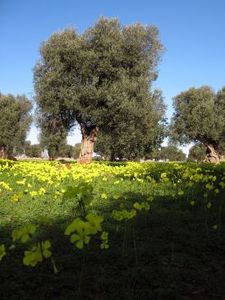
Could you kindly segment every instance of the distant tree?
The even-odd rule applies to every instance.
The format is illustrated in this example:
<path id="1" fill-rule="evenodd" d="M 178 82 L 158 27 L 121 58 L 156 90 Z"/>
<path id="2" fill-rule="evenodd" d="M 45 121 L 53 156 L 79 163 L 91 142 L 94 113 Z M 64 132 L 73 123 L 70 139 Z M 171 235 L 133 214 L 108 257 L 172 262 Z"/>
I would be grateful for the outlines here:
<path id="1" fill-rule="evenodd" d="M 57 117 L 52 115 L 48 116 L 44 114 L 42 114 L 42 115 L 38 117 L 38 122 L 41 129 L 40 140 L 41 147 L 48 150 L 49 160 L 54 160 L 58 155 L 59 157 L 60 153 L 61 149 L 65 147 L 67 143 L 67 132 L 61 120 Z"/>
<path id="2" fill-rule="evenodd" d="M 31 147 L 31 141 L 28 140 L 27 142 L 26 140 L 22 148 L 19 149 L 23 149 L 23 153 L 22 151 L 21 154 L 25 154 L 27 157 Z"/>
<path id="3" fill-rule="evenodd" d="M 172 119 L 171 128 L 171 135 L 173 139 L 178 141 L 182 144 L 192 142 L 200 142 L 206 147 L 206 156 L 205 161 L 212 162 L 219 162 L 221 154 L 224 152 L 225 147 L 225 87 L 215 95 L 214 91 L 209 87 L 205 86 L 198 88 L 193 88 L 181 93 L 174 98 L 174 106 L 175 112 Z"/>
<path id="4" fill-rule="evenodd" d="M 0 94 L 0 110 L 1 114 L 0 121 L 0 158 L 4 158 L 8 157 L 12 154 L 15 147 L 21 147 L 25 144 L 26 135 L 31 123 L 31 118 L 30 111 L 32 107 L 31 102 L 24 95 L 20 96 L 6 95 Z"/>
<path id="5" fill-rule="evenodd" d="M 191 147 L 189 151 L 188 160 L 191 161 L 200 161 L 198 162 L 204 161 L 206 154 L 206 148 L 203 144 L 199 143 L 197 143 Z"/>
<path id="6" fill-rule="evenodd" d="M 74 159 L 79 159 L 80 151 L 81 147 L 81 143 L 76 143 L 74 147 L 74 151 L 73 156 Z"/>
<path id="7" fill-rule="evenodd" d="M 101 148 L 109 153 L 110 157 L 125 156 L 121 151 L 124 144 L 126 156 L 137 156 L 136 151 L 142 153 L 146 147 L 152 146 L 158 138 L 158 128 L 164 114 L 164 109 L 161 96 L 156 96 L 157 92 L 151 91 L 151 84 L 157 77 L 156 67 L 162 51 L 162 47 L 158 37 L 158 31 L 156 27 L 137 24 L 129 26 L 122 26 L 117 19 L 100 18 L 96 24 L 81 35 L 70 29 L 52 35 L 47 42 L 43 43 L 41 49 L 41 61 L 35 65 L 34 78 L 37 104 L 40 114 L 48 118 L 56 119 L 68 132 L 77 122 L 80 126 L 82 138 L 80 162 L 91 162 L 96 137 L 99 135 L 103 142 L 107 140 L 109 144 Z"/>
<path id="8" fill-rule="evenodd" d="M 32 144 L 34 145 L 29 145 L 29 147 L 26 147 L 26 155 L 29 157 L 33 157 L 37 158 L 42 156 L 41 155 L 43 149 L 40 144 Z"/>
<path id="9" fill-rule="evenodd" d="M 27 140 L 22 144 L 24 145 L 16 146 L 13 148 L 13 154 L 14 156 L 21 155 L 27 155 L 27 151 L 29 151 L 31 145 L 31 141 L 27 141 Z"/>
<path id="10" fill-rule="evenodd" d="M 59 150 L 59 156 L 62 157 L 69 158 L 73 158 L 74 154 L 74 147 L 72 145 L 66 144 L 64 146 L 63 144 Z"/>
<path id="11" fill-rule="evenodd" d="M 183 151 L 179 149 L 174 145 L 168 145 L 170 146 L 162 147 L 159 149 L 154 151 L 153 154 L 152 158 L 156 159 L 157 160 L 162 160 L 167 161 L 165 160 L 174 161 L 184 161 L 186 160 L 186 156 L 185 153 L 181 152 Z"/>

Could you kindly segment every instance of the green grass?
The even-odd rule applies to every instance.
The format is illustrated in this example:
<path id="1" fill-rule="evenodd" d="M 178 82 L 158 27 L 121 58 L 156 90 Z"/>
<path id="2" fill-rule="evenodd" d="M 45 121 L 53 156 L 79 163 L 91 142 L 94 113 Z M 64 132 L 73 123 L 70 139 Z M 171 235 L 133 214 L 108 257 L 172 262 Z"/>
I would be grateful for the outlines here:
<path id="1" fill-rule="evenodd" d="M 81 250 L 70 244 L 68 237 L 64 235 L 64 231 L 69 222 L 81 214 L 76 197 L 68 198 L 62 196 L 53 200 L 52 193 L 54 192 L 52 186 L 45 196 L 32 199 L 25 193 L 23 200 L 15 203 L 6 198 L 11 196 L 6 193 L 0 201 L 0 242 L 8 246 L 12 243 L 11 238 L 11 230 L 21 225 L 32 222 L 39 225 L 39 238 L 51 240 L 53 248 L 53 256 L 58 272 L 54 274 L 51 260 L 46 260 L 34 268 L 24 266 L 22 260 L 23 252 L 29 245 L 17 245 L 16 249 L 8 250 L 0 265 L 0 299 L 30 299 L 62 300 L 79 299 L 161 299 L 201 299 L 225 299 L 225 193 L 222 188 L 218 194 L 208 191 L 207 200 L 203 195 L 206 191 L 204 179 L 208 176 L 216 176 L 216 180 L 212 179 L 211 183 L 219 187 L 225 172 L 224 166 L 213 167 L 208 165 L 202 165 L 199 173 L 204 174 L 203 179 L 195 180 L 192 176 L 198 165 L 184 165 L 180 168 L 171 164 L 160 164 L 155 166 L 150 166 L 151 172 L 147 174 L 146 169 L 136 177 L 144 181 L 134 180 L 135 176 L 131 175 L 127 177 L 120 174 L 109 177 L 104 182 L 101 177 L 97 177 L 90 183 L 93 187 L 91 207 L 89 203 L 86 209 L 102 215 L 104 219 L 103 229 L 109 231 L 109 249 L 103 250 L 99 249 L 99 242 L 97 237 L 91 240 L 90 244 Z M 136 217 L 130 220 L 116 221 L 112 216 L 112 211 L 124 209 L 131 210 L 134 202 L 150 201 L 151 207 L 149 211 L 139 211 Z M 71 186 L 72 180 L 68 178 L 61 186 L 66 187 Z M 6 173 L 2 171 L 1 180 L 12 180 Z M 161 180 L 161 173 L 167 173 L 168 181 Z M 108 195 L 107 199 L 101 199 L 100 195 L 104 192 Z M 146 177 L 150 174 L 155 181 L 155 185 Z M 183 175 L 189 167 L 189 174 L 187 180 Z M 212 203 L 212 208 L 207 208 L 208 202 Z M 116 180 L 123 178 L 118 184 L 114 184 Z M 177 195 L 180 190 L 185 192 L 181 195 Z M 189 203 L 194 199 L 195 205 Z M 192 182 L 192 186 L 187 185 Z"/>

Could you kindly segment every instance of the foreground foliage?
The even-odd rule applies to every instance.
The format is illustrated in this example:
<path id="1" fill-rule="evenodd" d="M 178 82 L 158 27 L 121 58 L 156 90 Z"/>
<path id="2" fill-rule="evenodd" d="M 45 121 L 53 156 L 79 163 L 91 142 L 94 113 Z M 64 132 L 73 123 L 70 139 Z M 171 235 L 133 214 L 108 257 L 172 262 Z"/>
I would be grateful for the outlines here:
<path id="1" fill-rule="evenodd" d="M 96 163 L 85 166 L 44 162 L 9 162 L 1 161 L 0 166 L 0 278 L 1 282 L 0 295 L 1 299 L 81 299 L 165 299 L 223 299 L 225 287 L 224 282 L 224 213 L 225 165 L 162 163 L 130 163 L 110 164 Z"/>

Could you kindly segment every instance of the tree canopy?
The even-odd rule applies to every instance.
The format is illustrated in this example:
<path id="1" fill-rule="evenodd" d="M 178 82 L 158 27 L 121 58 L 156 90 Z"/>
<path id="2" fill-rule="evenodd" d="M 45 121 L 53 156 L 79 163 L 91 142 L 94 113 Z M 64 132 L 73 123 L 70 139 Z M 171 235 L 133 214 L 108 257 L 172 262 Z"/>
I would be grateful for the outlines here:
<path id="1" fill-rule="evenodd" d="M 191 161 L 200 161 L 198 162 L 204 161 L 206 152 L 206 147 L 201 143 L 197 143 L 191 147 L 189 151 L 188 160 Z"/>
<path id="2" fill-rule="evenodd" d="M 25 141 L 27 132 L 31 123 L 31 118 L 30 111 L 32 107 L 31 103 L 26 96 L 22 95 L 14 96 L 10 94 L 6 95 L 0 94 L 0 109 L 1 113 L 0 124 L 0 157 L 3 158 L 8 156 L 12 154 L 13 148 L 17 146 L 19 147 L 23 145 Z"/>
<path id="3" fill-rule="evenodd" d="M 82 34 L 78 34 L 75 30 L 70 28 L 58 33 L 53 34 L 41 47 L 41 59 L 36 65 L 34 71 L 34 79 L 37 105 L 41 119 L 45 121 L 40 123 L 41 128 L 48 128 L 56 136 L 55 128 L 64 128 L 68 132 L 76 123 L 80 125 L 82 136 L 80 160 L 89 161 L 93 151 L 93 147 L 98 135 L 104 152 L 109 153 L 110 157 L 121 156 L 131 156 L 143 155 L 146 148 L 150 148 L 160 141 L 163 135 L 163 128 L 162 121 L 165 109 L 160 92 L 152 91 L 151 84 L 157 77 L 157 65 L 162 52 L 162 46 L 159 40 L 157 27 L 151 26 L 144 26 L 140 24 L 136 24 L 129 26 L 122 26 L 117 19 L 100 18 L 95 25 Z M 137 154 L 133 149 L 141 149 Z M 57 123 L 56 127 L 52 125 Z"/>
<path id="4" fill-rule="evenodd" d="M 182 144 L 192 142 L 201 142 L 206 148 L 206 161 L 213 162 L 218 162 L 225 148 L 225 86 L 216 94 L 209 86 L 204 86 L 199 88 L 191 88 L 188 90 L 181 93 L 174 98 L 174 106 L 175 112 L 172 119 L 171 128 L 171 135 L 173 139 L 178 141 Z"/>
<path id="5" fill-rule="evenodd" d="M 169 144 L 168 146 L 164 146 L 154 150 L 149 156 L 148 158 L 151 159 L 153 159 L 157 161 L 161 160 L 166 161 L 185 161 L 186 159 L 186 154 L 175 145 L 173 144 Z"/>
<path id="6" fill-rule="evenodd" d="M 60 119 L 54 116 L 49 116 L 43 115 L 38 117 L 40 118 L 38 119 L 40 127 L 41 127 L 40 140 L 41 147 L 48 150 L 49 159 L 52 160 L 56 158 L 58 156 L 60 156 L 61 149 L 64 148 L 67 143 L 67 132 Z"/>
<path id="7" fill-rule="evenodd" d="M 109 115 L 111 116 L 110 123 L 106 125 L 103 131 L 99 133 L 96 145 L 96 152 L 112 160 L 125 159 L 131 160 L 145 157 L 147 153 L 151 153 L 154 149 L 159 147 L 164 136 L 164 123 L 162 120 L 161 122 L 164 109 L 163 101 L 160 92 L 155 91 L 155 93 L 149 96 L 148 101 L 146 98 L 146 103 L 141 107 L 136 106 L 136 108 L 130 107 L 129 102 L 124 106 L 123 113 L 116 113 L 114 108 L 110 110 Z M 121 98 L 121 103 L 125 104 Z M 127 115 L 127 118 L 122 117 Z"/>

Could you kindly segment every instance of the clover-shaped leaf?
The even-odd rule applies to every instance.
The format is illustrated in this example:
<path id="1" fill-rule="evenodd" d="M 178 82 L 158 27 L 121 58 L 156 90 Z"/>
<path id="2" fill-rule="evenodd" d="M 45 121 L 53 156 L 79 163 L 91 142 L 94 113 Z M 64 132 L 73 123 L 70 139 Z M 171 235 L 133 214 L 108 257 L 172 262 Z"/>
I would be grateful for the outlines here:
<path id="1" fill-rule="evenodd" d="M 84 246 L 84 244 L 89 244 L 90 240 L 90 236 L 83 234 L 73 234 L 70 239 L 71 243 L 74 243 L 75 244 L 77 248 L 82 249 Z"/>
<path id="2" fill-rule="evenodd" d="M 41 251 L 41 248 L 39 242 L 38 244 L 33 246 L 30 250 L 24 252 L 24 256 L 23 261 L 24 265 L 29 266 L 29 265 L 33 267 L 36 266 L 37 263 L 42 261 L 43 259 Z"/>
<path id="3" fill-rule="evenodd" d="M 45 258 L 49 258 L 52 254 L 52 252 L 48 249 L 51 248 L 51 242 L 49 240 L 45 240 L 47 241 L 41 242 L 42 253 Z"/>
<path id="4" fill-rule="evenodd" d="M 100 216 L 91 214 L 89 214 L 86 216 L 87 222 L 88 220 L 89 226 L 90 234 L 95 234 L 99 231 L 102 231 L 101 224 L 102 223 L 104 219 Z"/>
<path id="5" fill-rule="evenodd" d="M 29 265 L 33 267 L 37 265 L 36 264 L 43 261 L 43 258 L 49 258 L 52 254 L 52 253 L 49 249 L 51 246 L 51 244 L 49 240 L 45 240 L 47 241 L 43 241 L 40 243 L 35 244 L 30 250 L 24 252 L 24 256 L 23 261 L 24 265 L 29 266 Z"/>
<path id="6" fill-rule="evenodd" d="M 101 237 L 102 242 L 100 246 L 101 249 L 108 249 L 109 248 L 108 241 L 108 232 L 104 232 L 106 231 L 102 232 Z"/>
<path id="7" fill-rule="evenodd" d="M 23 243 L 26 243 L 33 235 L 36 231 L 36 227 L 37 228 L 34 224 L 29 224 L 17 230 L 13 230 L 12 233 L 12 237 L 13 241 L 17 241 L 17 240 Z"/>

